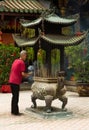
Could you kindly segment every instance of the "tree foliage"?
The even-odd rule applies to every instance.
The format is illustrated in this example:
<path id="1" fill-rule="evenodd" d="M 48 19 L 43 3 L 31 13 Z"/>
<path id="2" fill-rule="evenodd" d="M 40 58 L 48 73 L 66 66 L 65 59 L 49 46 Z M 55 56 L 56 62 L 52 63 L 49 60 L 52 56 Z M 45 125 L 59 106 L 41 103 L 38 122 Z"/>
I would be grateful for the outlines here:
<path id="1" fill-rule="evenodd" d="M 18 56 L 19 48 L 15 47 L 11 45 L 0 45 L 0 85 L 3 84 L 7 84 L 8 82 L 10 72 L 11 66 L 14 60 L 14 59 L 18 58 Z"/>
<path id="2" fill-rule="evenodd" d="M 88 77 L 89 73 L 89 68 L 88 70 L 89 66 L 88 68 L 89 64 L 89 60 L 85 57 L 87 57 L 87 53 L 85 56 L 84 49 L 85 49 L 83 45 L 77 45 L 79 46 L 75 46 L 66 48 L 65 52 L 68 57 L 69 57 L 69 61 L 71 65 L 74 69 L 75 71 L 75 77 L 76 79 L 81 81 L 84 82 L 89 82 L 89 75 Z"/>

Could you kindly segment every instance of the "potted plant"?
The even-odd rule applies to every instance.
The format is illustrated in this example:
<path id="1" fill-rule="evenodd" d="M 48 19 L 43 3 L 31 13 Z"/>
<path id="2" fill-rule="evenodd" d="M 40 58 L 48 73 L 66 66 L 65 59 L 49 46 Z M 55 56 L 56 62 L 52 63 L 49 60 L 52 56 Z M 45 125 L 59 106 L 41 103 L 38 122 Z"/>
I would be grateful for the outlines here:
<path id="1" fill-rule="evenodd" d="M 7 87 L 10 72 L 11 66 L 15 58 L 16 59 L 18 56 L 19 48 L 15 47 L 12 45 L 3 45 L 3 43 L 0 47 L 0 83 L 1 89 L 3 84 L 5 88 L 5 84 Z"/>
<path id="2" fill-rule="evenodd" d="M 84 61 L 79 63 L 77 67 L 78 68 L 74 70 L 76 70 L 75 75 L 75 76 L 77 80 L 77 89 L 80 97 L 81 96 L 89 96 L 89 61 L 87 60 Z"/>

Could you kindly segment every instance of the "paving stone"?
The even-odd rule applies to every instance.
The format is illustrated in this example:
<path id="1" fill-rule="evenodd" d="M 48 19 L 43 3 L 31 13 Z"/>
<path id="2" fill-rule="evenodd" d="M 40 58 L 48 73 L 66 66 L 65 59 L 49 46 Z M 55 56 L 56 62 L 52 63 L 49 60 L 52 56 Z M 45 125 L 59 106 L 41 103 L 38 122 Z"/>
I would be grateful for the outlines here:
<path id="1" fill-rule="evenodd" d="M 7 94 L 0 93 L 0 130 L 89 130 L 89 97 L 79 97 L 77 93 L 73 92 L 67 92 L 68 102 L 67 106 L 66 106 L 68 110 L 72 112 L 72 116 L 69 115 L 68 117 L 64 116 L 61 118 L 45 118 L 38 116 L 33 116 L 33 114 L 27 114 L 25 110 L 30 107 L 32 103 L 31 102 L 31 96 L 32 92 L 30 90 L 28 91 L 21 91 L 20 94 L 20 99 L 19 104 L 20 112 L 22 112 L 25 114 L 22 116 L 14 116 L 10 114 L 11 98 L 11 93 L 5 93 Z M 60 108 L 61 106 L 61 102 L 58 100 L 54 100 L 52 104 L 52 106 Z M 38 107 L 39 106 L 45 106 L 45 102 L 43 101 L 37 100 Z"/>

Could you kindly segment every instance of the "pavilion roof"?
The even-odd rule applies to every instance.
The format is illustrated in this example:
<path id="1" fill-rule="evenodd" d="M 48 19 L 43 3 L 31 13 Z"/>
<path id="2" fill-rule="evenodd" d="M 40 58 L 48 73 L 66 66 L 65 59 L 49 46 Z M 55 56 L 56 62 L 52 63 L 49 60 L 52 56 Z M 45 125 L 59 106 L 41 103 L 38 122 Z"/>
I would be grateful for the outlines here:
<path id="1" fill-rule="evenodd" d="M 39 39 L 39 37 L 37 37 L 29 39 L 23 38 L 18 35 L 14 34 L 12 35 L 14 40 L 19 47 L 30 46 L 34 46 L 37 42 Z"/>
<path id="2" fill-rule="evenodd" d="M 45 7 L 40 3 L 36 0 L 2 0 L 4 1 L 0 1 L 0 12 L 10 12 L 14 13 L 12 12 L 19 13 L 40 13 L 48 8 Z"/>
<path id="3" fill-rule="evenodd" d="M 27 22 L 22 23 L 20 24 L 24 27 L 28 27 L 33 26 L 40 23 L 44 18 L 44 21 L 46 21 L 54 24 L 55 22 L 55 24 L 68 25 L 68 26 L 75 23 L 77 20 L 78 19 L 76 19 L 62 18 L 55 14 L 51 14 L 49 15 L 43 16 L 43 18 L 41 16 L 35 20 L 34 20 Z"/>
<path id="4" fill-rule="evenodd" d="M 13 35 L 13 37 L 18 46 L 21 46 L 19 47 L 24 46 L 34 46 L 37 42 L 39 39 L 39 38 L 43 40 L 44 40 L 49 43 L 53 45 L 69 46 L 78 45 L 79 44 L 85 39 L 86 33 L 83 34 L 79 36 L 75 35 L 73 36 L 69 36 L 55 35 L 50 34 L 46 35 L 42 35 L 39 37 L 39 36 L 35 38 L 28 39 L 24 38 L 21 38 L 21 37 L 17 35 Z"/>
<path id="5" fill-rule="evenodd" d="M 46 41 L 54 45 L 58 45 L 67 46 L 71 46 L 79 44 L 85 39 L 86 33 L 83 34 L 79 36 L 76 35 L 72 36 L 58 35 L 54 35 L 50 34 L 46 35 L 42 35 L 41 38 Z"/>
<path id="6" fill-rule="evenodd" d="M 43 19 L 46 21 L 52 23 L 60 24 L 69 25 L 74 23 L 78 20 L 76 19 L 70 18 L 72 19 L 68 18 L 64 18 L 60 17 L 59 16 L 55 14 L 52 14 L 47 16 Z"/>
<path id="7" fill-rule="evenodd" d="M 29 21 L 31 22 L 25 22 L 27 21 L 24 22 L 20 22 L 23 27 L 28 27 L 33 26 L 39 24 L 42 20 L 41 16 L 40 18 L 38 18 L 35 20 Z"/>

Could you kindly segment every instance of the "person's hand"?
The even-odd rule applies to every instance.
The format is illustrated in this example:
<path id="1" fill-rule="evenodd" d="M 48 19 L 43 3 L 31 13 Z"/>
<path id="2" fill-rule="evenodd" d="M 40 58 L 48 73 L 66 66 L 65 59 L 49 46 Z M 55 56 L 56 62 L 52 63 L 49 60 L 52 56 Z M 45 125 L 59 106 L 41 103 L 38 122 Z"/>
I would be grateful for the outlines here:
<path id="1" fill-rule="evenodd" d="M 28 74 L 29 76 L 33 74 L 32 70 L 31 72 L 28 72 Z"/>

